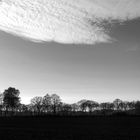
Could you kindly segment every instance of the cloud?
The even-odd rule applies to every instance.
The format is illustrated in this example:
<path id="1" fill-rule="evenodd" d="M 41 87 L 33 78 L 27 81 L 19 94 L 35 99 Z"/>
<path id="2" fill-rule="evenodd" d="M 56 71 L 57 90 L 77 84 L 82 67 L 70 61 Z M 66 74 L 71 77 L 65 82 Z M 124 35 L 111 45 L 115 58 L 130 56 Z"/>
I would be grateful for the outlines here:
<path id="1" fill-rule="evenodd" d="M 20 36 L 31 40 L 40 42 L 45 41 L 53 41 L 63 43 L 69 43 L 82 44 L 80 43 L 89 44 L 94 44 L 98 42 L 107 42 L 111 40 L 111 37 L 107 34 L 107 30 L 105 24 L 111 23 L 112 20 L 118 20 L 119 22 L 123 22 L 127 20 L 131 20 L 140 17 L 140 1 L 138 0 L 79 0 L 1 0 L 0 5 L 0 30 Z"/>

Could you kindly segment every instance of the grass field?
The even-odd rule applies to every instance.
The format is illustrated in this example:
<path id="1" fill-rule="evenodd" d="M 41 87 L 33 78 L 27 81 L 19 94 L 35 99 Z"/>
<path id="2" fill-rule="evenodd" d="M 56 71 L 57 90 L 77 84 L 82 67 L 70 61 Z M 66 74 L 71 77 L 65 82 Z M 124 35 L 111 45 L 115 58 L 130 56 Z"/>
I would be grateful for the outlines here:
<path id="1" fill-rule="evenodd" d="M 19 139 L 17 140 L 23 139 L 28 140 L 32 139 L 37 140 L 35 139 L 46 140 L 140 140 L 140 117 L 132 117 L 128 116 L 122 117 L 57 117 L 51 116 L 53 117 L 5 117 L 7 118 L 1 117 L 0 120 L 0 139 L 10 140 Z"/>

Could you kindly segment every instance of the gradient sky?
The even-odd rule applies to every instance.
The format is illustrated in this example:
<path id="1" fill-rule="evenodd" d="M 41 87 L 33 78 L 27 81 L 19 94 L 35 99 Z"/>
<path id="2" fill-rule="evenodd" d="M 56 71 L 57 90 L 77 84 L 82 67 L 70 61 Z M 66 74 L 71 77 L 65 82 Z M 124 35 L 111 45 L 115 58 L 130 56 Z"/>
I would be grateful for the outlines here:
<path id="1" fill-rule="evenodd" d="M 140 100 L 140 0 L 103 0 L 105 1 L 99 0 L 49 0 L 45 1 L 39 0 L 2 0 L 0 3 L 0 91 L 2 92 L 9 87 L 14 87 L 20 90 L 21 101 L 26 104 L 30 103 L 30 99 L 36 96 L 43 96 L 48 93 L 51 94 L 57 94 L 61 97 L 63 102 L 72 103 L 76 102 L 82 99 L 89 99 L 101 102 L 112 101 L 117 98 L 124 100 Z"/>
<path id="2" fill-rule="evenodd" d="M 111 43 L 101 43 L 94 45 L 80 45 L 60 44 L 52 42 L 48 43 L 36 43 L 28 41 L 12 35 L 10 35 L 1 31 L 0 34 L 0 81 L 0 88 L 1 92 L 10 86 L 15 87 L 20 90 L 21 94 L 20 95 L 23 103 L 29 103 L 31 98 L 35 96 L 43 96 L 47 93 L 51 94 L 54 93 L 58 94 L 64 102 L 72 103 L 84 98 L 89 99 L 95 100 L 99 102 L 104 101 L 111 101 L 116 98 L 119 98 L 125 100 L 135 100 L 140 99 L 140 27 L 140 20 L 136 20 L 132 21 L 126 22 L 122 25 L 117 24 L 112 27 L 110 34 L 115 40 Z"/>

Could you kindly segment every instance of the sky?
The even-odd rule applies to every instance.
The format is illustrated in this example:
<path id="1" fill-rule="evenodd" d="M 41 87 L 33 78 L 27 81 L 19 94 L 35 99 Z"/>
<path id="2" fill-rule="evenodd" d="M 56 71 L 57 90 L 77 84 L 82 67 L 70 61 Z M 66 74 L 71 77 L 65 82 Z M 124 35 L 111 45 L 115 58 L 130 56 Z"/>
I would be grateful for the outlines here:
<path id="1" fill-rule="evenodd" d="M 33 0 L 4 0 L 0 2 L 0 91 L 2 92 L 9 87 L 14 87 L 20 90 L 20 95 L 22 103 L 29 104 L 32 97 L 39 96 L 43 96 L 48 93 L 51 94 L 58 94 L 61 98 L 63 102 L 72 103 L 76 102 L 82 99 L 88 99 L 100 102 L 112 101 L 117 98 L 124 100 L 140 100 L 140 85 L 140 32 L 140 0 L 124 0 L 123 2 L 120 0 L 68 0 L 51 0 L 45 1 L 37 0 L 31 1 Z"/>

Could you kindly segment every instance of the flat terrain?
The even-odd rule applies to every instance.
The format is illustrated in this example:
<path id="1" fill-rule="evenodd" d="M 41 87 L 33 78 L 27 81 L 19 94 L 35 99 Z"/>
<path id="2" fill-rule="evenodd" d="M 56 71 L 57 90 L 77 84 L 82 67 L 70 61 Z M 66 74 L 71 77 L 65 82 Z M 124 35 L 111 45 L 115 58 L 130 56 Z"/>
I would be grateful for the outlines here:
<path id="1" fill-rule="evenodd" d="M 5 139 L 5 140 L 9 139 L 14 140 L 14 139 L 18 140 L 23 139 L 28 140 L 32 139 L 37 140 L 35 139 L 46 140 L 140 140 L 140 117 L 132 117 L 128 116 L 124 117 L 56 117 L 52 116 L 54 117 L 9 117 L 3 118 L 5 117 L 0 117 L 0 140 Z"/>

